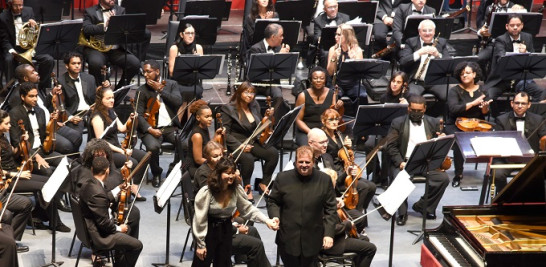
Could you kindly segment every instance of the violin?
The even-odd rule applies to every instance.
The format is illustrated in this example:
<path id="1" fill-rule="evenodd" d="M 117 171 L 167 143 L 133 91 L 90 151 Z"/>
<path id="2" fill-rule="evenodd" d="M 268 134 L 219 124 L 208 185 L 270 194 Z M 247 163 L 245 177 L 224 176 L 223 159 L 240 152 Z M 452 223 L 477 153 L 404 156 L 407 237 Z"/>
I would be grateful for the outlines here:
<path id="1" fill-rule="evenodd" d="M 125 184 L 124 189 L 121 190 L 120 193 L 118 208 L 118 216 L 117 221 L 118 225 L 124 224 L 123 223 L 124 219 L 128 210 L 128 206 L 131 193 L 130 188 L 130 173 L 131 173 L 130 169 L 127 165 L 127 162 L 121 169 L 120 171 Z M 127 161 L 129 160 L 127 155 Z"/>
<path id="2" fill-rule="evenodd" d="M 49 121 L 46 126 L 46 137 L 44 141 L 43 140 L 42 148 L 45 154 L 49 154 L 53 151 L 55 150 L 56 138 L 57 123 L 57 119 L 54 119 L 54 116 L 51 116 Z M 57 112 L 59 111 L 54 111 Z"/>
<path id="3" fill-rule="evenodd" d="M 546 136 L 544 136 L 540 139 L 539 143 L 539 147 L 541 151 L 546 151 Z"/>
<path id="4" fill-rule="evenodd" d="M 28 171 L 32 172 L 33 168 L 33 163 L 31 159 L 30 161 L 30 153 L 29 153 L 31 148 L 29 142 L 29 141 L 24 139 L 23 135 L 22 134 L 19 145 L 19 150 L 22 160 L 22 165 L 23 171 Z M 18 121 L 18 124 L 24 134 L 26 130 L 22 119 Z"/>
<path id="5" fill-rule="evenodd" d="M 121 143 L 121 147 L 124 149 L 129 149 L 135 146 L 138 138 L 137 135 L 137 131 L 135 130 L 138 126 L 138 121 L 136 117 L 136 116 L 133 118 L 129 118 L 126 123 L 126 128 L 129 129 L 126 134 L 123 141 Z M 135 113 L 136 113 L 136 108 L 134 104 L 134 99 L 131 99 L 130 101 Z"/>
<path id="6" fill-rule="evenodd" d="M 342 222 L 349 221 L 349 217 L 345 210 L 342 208 L 340 208 L 336 210 L 339 217 Z M 356 228 L 354 224 L 352 222 L 351 224 L 351 229 L 347 232 L 348 236 L 354 238 L 358 238 L 358 233 Z"/>
<path id="7" fill-rule="evenodd" d="M 452 161 L 451 157 L 447 156 L 446 157 L 442 163 L 440 169 L 440 171 L 445 171 L 451 168 L 452 162 Z M 440 119 L 439 128 L 440 128 L 440 132 L 443 132 L 444 128 L 444 123 L 443 119 Z"/>
<path id="8" fill-rule="evenodd" d="M 272 122 L 268 125 L 262 132 L 259 139 L 259 143 L 263 145 L 265 144 L 265 143 L 272 134 L 273 132 L 271 125 L 274 123 L 274 118 L 271 113 L 272 109 L 271 102 L 271 97 L 269 96 L 268 95 L 266 101 L 268 108 L 263 118 L 261 124 L 265 124 L 268 119 Z"/>
<path id="9" fill-rule="evenodd" d="M 226 140 L 226 139 L 223 133 L 223 125 L 221 117 L 221 113 L 217 113 L 216 116 L 216 117 L 218 128 L 216 129 L 216 133 L 213 139 L 213 141 L 214 141 L 222 145 L 225 153 L 227 151 Z"/>
<path id="10" fill-rule="evenodd" d="M 157 117 L 159 110 L 160 106 L 160 102 L 159 101 L 156 97 L 153 97 L 148 100 L 146 107 L 145 117 L 147 121 L 152 128 L 156 128 L 157 126 Z M 163 86 L 165 86 L 166 82 L 164 79 L 162 82 Z"/>
<path id="11" fill-rule="evenodd" d="M 456 119 L 456 120 L 455 124 L 459 130 L 466 132 L 474 132 L 472 131 L 486 132 L 491 131 L 493 127 L 492 124 L 484 120 L 474 118 L 470 118 L 460 117 Z"/>
<path id="12" fill-rule="evenodd" d="M 359 197 L 357 189 L 357 181 L 361 175 L 361 171 L 359 166 L 354 163 L 354 151 L 353 151 L 345 145 L 338 152 L 338 157 L 343 160 L 345 170 L 348 170 L 349 167 L 356 168 L 356 170 L 359 174 L 354 177 L 348 172 L 345 179 L 345 183 L 346 191 L 343 197 L 344 203 L 345 201 L 345 206 L 349 209 L 355 209 L 359 201 Z M 340 133 L 336 131 L 341 142 L 343 142 L 343 140 Z"/>
<path id="13" fill-rule="evenodd" d="M 52 101 L 53 109 L 57 110 L 59 112 L 58 115 L 58 120 L 62 121 L 63 122 L 68 120 L 68 117 L 65 106 L 65 97 L 61 89 L 60 93 L 54 94 L 52 96 Z M 51 76 L 54 86 L 55 87 L 59 85 L 59 83 L 56 77 L 56 76 L 55 72 L 51 73 Z"/>

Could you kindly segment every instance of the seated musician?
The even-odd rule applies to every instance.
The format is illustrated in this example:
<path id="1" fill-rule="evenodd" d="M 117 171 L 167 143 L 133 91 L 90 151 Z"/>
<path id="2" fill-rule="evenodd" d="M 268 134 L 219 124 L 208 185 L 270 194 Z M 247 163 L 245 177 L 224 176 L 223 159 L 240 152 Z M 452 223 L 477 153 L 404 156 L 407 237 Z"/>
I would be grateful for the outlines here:
<path id="1" fill-rule="evenodd" d="M 244 143 L 253 133 L 257 127 L 266 121 L 262 117 L 258 103 L 254 99 L 256 92 L 254 86 L 248 82 L 243 82 L 238 88 L 231 98 L 231 104 L 221 106 L 220 110 L 223 122 L 226 129 L 226 138 L 227 148 L 230 152 L 239 151 L 232 156 L 239 159 L 241 174 L 244 185 L 249 185 L 251 181 L 251 177 L 253 173 L 255 160 L 259 159 L 264 161 L 262 179 L 259 185 L 262 191 L 267 192 L 267 188 L 277 165 L 279 157 L 277 149 L 273 146 L 265 147 L 265 144 L 259 143 L 259 135 L 246 144 Z M 273 116 L 274 108 L 268 110 L 270 119 Z"/>
<path id="2" fill-rule="evenodd" d="M 138 130 L 131 127 L 127 127 L 128 124 L 136 123 L 133 112 L 124 125 L 113 110 L 114 102 L 114 95 L 111 88 L 99 86 L 96 92 L 97 97 L 90 117 L 89 138 L 99 138 L 107 141 L 113 153 L 112 159 L 115 164 L 116 168 L 121 168 L 125 165 L 127 161 L 131 161 L 133 166 L 135 166 L 142 160 L 145 155 L 144 151 L 138 149 L 134 149 L 133 144 L 129 144 L 123 149 L 117 137 L 118 131 L 127 135 L 133 135 L 132 131 Z M 145 168 L 142 168 L 134 175 L 133 180 L 135 184 L 139 184 L 145 173 Z M 145 199 L 138 194 L 136 199 L 143 202 Z"/>
<path id="3" fill-rule="evenodd" d="M 317 49 L 319 49 L 320 39 L 322 34 L 322 30 L 327 26 L 337 26 L 347 22 L 350 18 L 348 15 L 340 12 L 338 12 L 338 0 L 323 0 L 323 11 L 314 18 L 313 23 L 314 21 L 313 36 L 312 34 L 314 44 L 317 44 Z M 319 54 L 320 66 L 324 66 L 327 65 L 323 63 L 325 58 L 327 58 L 328 51 L 321 50 Z M 314 57 L 317 52 L 310 50 L 310 58 Z"/>
<path id="4" fill-rule="evenodd" d="M 427 5 L 426 4 L 426 0 L 411 0 L 412 3 L 400 4 L 395 10 L 395 14 L 392 27 L 393 31 L 392 38 L 397 45 L 397 47 L 402 48 L 402 44 L 403 34 L 405 28 L 405 24 L 408 16 L 413 15 L 425 15 L 432 14 L 433 17 L 436 12 L 435 9 Z M 406 39 L 406 43 L 408 42 Z"/>
<path id="5" fill-rule="evenodd" d="M 241 51 L 246 51 L 252 44 L 255 28 L 255 24 L 257 19 L 269 19 L 278 18 L 279 16 L 277 12 L 275 12 L 275 6 L 273 1 L 265 0 L 252 0 L 252 4 L 250 12 L 247 17 L 245 21 L 244 29 L 242 38 L 243 38 L 244 49 Z"/>
<path id="6" fill-rule="evenodd" d="M 509 91 L 514 84 L 517 91 L 525 91 L 530 95 L 532 100 L 537 102 L 541 100 L 546 96 L 545 89 L 540 86 L 531 80 L 523 81 L 524 80 L 515 81 L 505 80 L 497 73 L 497 69 L 502 67 L 497 64 L 499 59 L 500 58 L 511 52 L 518 53 L 531 53 L 535 52 L 533 44 L 533 36 L 530 34 L 522 31 L 524 24 L 521 16 L 517 14 L 513 15 L 510 15 L 506 24 L 506 33 L 497 37 L 495 41 L 494 53 L 491 65 L 491 72 L 484 87 L 488 88 L 489 96 L 491 99 L 495 99 L 505 91 Z M 496 105 L 492 105 L 494 117 L 498 115 L 499 111 Z"/>
<path id="7" fill-rule="evenodd" d="M 373 25 L 374 45 L 374 53 L 379 51 L 387 46 L 387 38 L 388 32 L 393 30 L 393 25 L 394 21 L 395 11 L 398 7 L 403 1 L 401 0 L 379 0 L 375 20 Z"/>
<path id="8" fill-rule="evenodd" d="M 0 265 L 5 266 L 12 266 L 17 267 L 19 266 L 17 252 L 18 252 L 18 248 L 13 236 L 13 230 L 10 224 L 4 223 L 5 219 L 1 218 L 0 233 Z M 7 211 L 6 213 L 5 217 L 7 215 Z"/>
<path id="9" fill-rule="evenodd" d="M 141 138 L 147 150 L 153 152 L 150 161 L 150 166 L 153 177 L 152 183 L 154 187 L 159 187 L 161 177 L 163 170 L 159 164 L 159 155 L 161 147 L 161 143 L 165 141 L 175 145 L 176 139 L 176 130 L 181 127 L 180 123 L 177 116 L 177 112 L 182 103 L 182 98 L 178 89 L 178 84 L 174 81 L 166 79 L 164 86 L 160 80 L 160 64 L 154 60 L 148 60 L 143 63 L 143 72 L 146 80 L 146 84 L 139 87 L 138 92 L 138 107 L 137 109 L 139 125 L 138 131 L 142 134 Z M 154 106 L 159 106 L 155 110 Z M 176 158 L 174 162 L 179 162 Z"/>
<path id="10" fill-rule="evenodd" d="M 308 145 L 307 134 L 311 128 L 320 128 L 321 124 L 320 115 L 327 109 L 333 106 L 340 106 L 344 104 L 339 98 L 335 104 L 334 101 L 334 91 L 325 87 L 326 83 L 326 70 L 321 67 L 316 67 L 311 70 L 309 76 L 311 87 L 298 94 L 295 106 L 303 105 L 301 110 L 296 119 L 295 123 L 297 127 L 296 132 L 296 142 L 297 146 Z"/>
<path id="11" fill-rule="evenodd" d="M 358 230 L 357 223 L 350 221 L 358 218 L 351 215 L 352 214 L 345 213 L 343 199 L 337 196 L 337 206 L 338 214 L 335 228 L 334 245 L 329 249 L 321 251 L 328 255 L 341 255 L 347 252 L 355 252 L 357 255 L 354 259 L 355 266 L 360 267 L 366 267 L 370 266 L 377 249 L 373 243 L 369 242 L 369 238 L 365 235 L 359 234 Z M 331 177 L 334 188 L 336 188 L 337 178 L 337 172 L 331 169 L 324 169 L 323 171 Z M 339 215 L 340 212 L 344 214 L 347 218 L 344 222 Z M 355 231 L 351 232 L 352 228 Z"/>
<path id="12" fill-rule="evenodd" d="M 408 77 L 405 72 L 397 71 L 392 74 L 388 85 L 387 90 L 384 95 L 381 96 L 380 101 L 381 104 L 389 103 L 393 103 L 408 104 L 407 100 L 411 95 L 408 89 Z"/>
<path id="13" fill-rule="evenodd" d="M 121 45 L 113 45 L 109 51 L 100 51 L 96 48 L 88 46 L 83 47 L 83 53 L 88 63 L 89 73 L 95 77 L 96 85 L 99 87 L 102 75 L 101 70 L 109 62 L 124 69 L 124 72 L 115 88 L 119 88 L 130 83 L 132 78 L 137 74 L 140 67 L 140 60 Z M 104 44 L 104 37 L 111 17 L 125 14 L 125 8 L 115 4 L 115 0 L 99 0 L 97 5 L 85 9 L 82 29 L 86 38 L 93 37 L 100 41 Z"/>
<path id="14" fill-rule="evenodd" d="M 135 266 L 139 256 L 143 248 L 142 242 L 138 240 L 138 236 L 139 220 L 130 220 L 126 223 L 116 224 L 110 211 L 112 201 L 108 196 L 104 187 L 108 177 L 110 162 L 104 157 L 94 157 L 91 169 L 93 178 L 89 179 L 82 187 L 80 191 L 80 202 L 82 214 L 88 227 L 91 240 L 96 249 L 115 249 L 115 266 Z"/>
<path id="15" fill-rule="evenodd" d="M 403 69 L 411 78 L 409 85 L 409 91 L 411 94 L 420 95 L 427 91 L 433 94 L 441 101 L 446 101 L 446 92 L 445 85 L 424 86 L 424 80 L 428 66 L 424 67 L 423 65 L 427 58 L 450 58 L 446 44 L 447 44 L 447 40 L 443 38 L 437 38 L 437 44 L 435 37 L 435 23 L 430 20 L 422 20 L 418 26 L 419 32 L 419 36 L 408 38 L 406 41 L 405 47 L 399 53 L 401 69 Z"/>
<path id="16" fill-rule="evenodd" d="M 532 149 L 537 153 L 545 148 L 539 148 L 539 140 L 546 137 L 546 126 L 542 123 L 545 119 L 541 116 L 528 111 L 531 105 L 530 95 L 525 92 L 519 92 L 511 102 L 512 111 L 504 113 L 495 119 L 495 131 L 516 131 L 521 132 L 528 141 Z M 495 169 L 495 179 L 494 177 L 496 192 L 500 192 L 507 184 L 507 176 L 516 169 Z M 513 163 L 508 160 L 503 158 L 497 158 L 493 160 L 493 164 L 506 164 Z M 541 127 L 540 130 L 536 128 Z"/>
<path id="17" fill-rule="evenodd" d="M 359 46 L 354 30 L 351 25 L 346 24 L 342 24 L 337 27 L 335 39 L 337 43 L 329 49 L 328 56 L 327 71 L 330 76 L 336 75 L 343 61 L 352 59 L 354 60 L 363 59 L 363 51 Z M 341 79 L 337 78 L 336 81 L 336 85 L 332 84 L 332 87 L 339 86 L 341 96 L 346 96 L 350 98 L 353 104 L 352 107 L 367 103 L 367 98 L 365 89 L 359 86 L 361 80 L 352 78 Z M 355 113 L 357 108 L 353 108 Z"/>
<path id="18" fill-rule="evenodd" d="M 7 79 L 10 80 L 14 75 L 14 70 L 18 63 L 14 61 L 15 55 L 19 55 L 27 51 L 28 48 L 21 47 L 21 41 L 25 42 L 29 40 L 19 38 L 21 31 L 24 30 L 24 25 L 28 23 L 28 27 L 32 28 L 35 27 L 39 28 L 35 20 L 33 10 L 31 7 L 24 7 L 24 0 L 8 0 L 7 3 L 8 8 L 3 11 L 0 15 L 0 41 L 3 51 L 2 53 L 6 64 Z M 50 75 L 54 67 L 55 62 L 52 56 L 48 54 L 39 54 L 31 56 L 38 62 L 38 72 L 43 78 L 39 84 L 39 89 L 43 91 L 50 86 L 51 82 Z M 28 30 L 28 35 L 34 37 L 35 34 L 31 34 L 32 30 Z"/>
<path id="19" fill-rule="evenodd" d="M 192 178 L 192 180 L 197 169 L 206 162 L 206 158 L 204 156 L 204 149 L 207 143 L 211 140 L 210 135 L 209 128 L 212 124 L 213 120 L 212 111 L 204 100 L 200 99 L 192 103 L 189 108 L 190 113 L 195 117 L 195 123 L 188 137 L 187 161 L 186 166 Z M 217 131 L 213 140 L 218 140 L 221 131 Z"/>
<path id="20" fill-rule="evenodd" d="M 439 135 L 440 127 L 439 120 L 424 114 L 426 110 L 426 104 L 425 99 L 421 96 L 411 96 L 409 99 L 408 114 L 397 118 L 392 121 L 389 131 L 389 135 L 393 134 L 398 137 L 387 145 L 387 152 L 393 163 L 392 169 L 393 177 L 397 176 L 399 172 L 405 168 L 406 162 L 412 153 L 416 144 L 430 139 Z M 449 178 L 445 171 L 437 170 L 432 170 L 427 174 L 423 174 L 429 184 L 429 191 L 427 197 L 428 207 L 424 211 L 424 196 L 417 202 L 413 204 L 412 209 L 429 219 L 436 219 L 436 209 L 449 182 Z M 407 218 L 407 210 L 408 206 L 407 200 L 398 208 L 398 216 L 395 221 L 399 225 L 405 225 Z"/>
<path id="21" fill-rule="evenodd" d="M 482 75 L 481 70 L 478 64 L 474 62 L 462 62 L 457 65 L 454 71 L 453 77 L 457 77 L 460 83 L 449 90 L 448 95 L 448 106 L 449 110 L 448 119 L 446 125 L 446 133 L 451 134 L 460 131 L 455 124 L 458 117 L 473 118 L 484 120 L 489 111 L 489 105 L 492 101 L 487 95 L 485 88 L 477 83 L 481 79 Z M 462 153 L 456 143 L 453 147 L 455 172 L 455 176 L 452 181 L 452 187 L 458 187 L 463 178 L 464 160 Z"/>
<path id="22" fill-rule="evenodd" d="M 31 170 L 26 170 L 21 173 L 20 177 L 16 178 L 18 170 L 21 166 L 17 158 L 21 151 L 20 147 L 9 142 L 5 135 L 9 131 L 11 136 L 10 128 L 17 127 L 12 125 L 12 120 L 6 111 L 0 110 L 0 129 L 1 167 L 4 177 L 13 179 L 8 188 L 9 192 L 13 189 L 15 193 L 24 192 L 34 192 L 36 197 L 42 198 L 42 189 L 49 177 L 37 174 L 31 174 Z M 6 208 L 13 213 L 13 219 L 12 223 L 15 239 L 20 241 L 26 226 L 26 222 L 31 217 L 32 203 L 28 197 L 13 194 Z M 35 218 L 44 221 L 50 221 L 52 213 L 57 219 L 55 226 L 51 225 L 47 228 L 40 222 L 35 223 L 35 227 L 39 229 L 55 229 L 61 232 L 70 232 L 70 228 L 63 224 L 59 216 L 57 205 L 48 205 L 45 210 L 40 204 L 37 200 L 33 213 Z M 18 136 L 28 140 L 30 134 L 26 133 L 22 133 Z M 4 194 L 0 198 L 5 205 L 8 194 Z M 59 203 L 61 192 L 52 200 Z M 25 251 L 24 246 L 18 244 L 18 250 Z M 17 185 L 13 188 L 15 181 L 17 181 Z M 28 251 L 28 246 L 25 250 Z"/>

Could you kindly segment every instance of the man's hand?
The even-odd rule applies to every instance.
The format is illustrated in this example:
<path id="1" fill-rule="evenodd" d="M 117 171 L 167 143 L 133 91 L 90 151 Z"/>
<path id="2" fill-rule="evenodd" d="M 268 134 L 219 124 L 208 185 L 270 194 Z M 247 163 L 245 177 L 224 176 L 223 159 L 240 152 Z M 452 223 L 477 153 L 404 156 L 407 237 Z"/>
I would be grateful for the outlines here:
<path id="1" fill-rule="evenodd" d="M 287 44 L 282 44 L 280 51 L 280 53 L 285 53 L 290 52 L 290 46 Z"/>
<path id="2" fill-rule="evenodd" d="M 42 167 L 47 169 L 47 168 L 51 167 L 50 166 L 45 159 L 44 159 L 38 154 L 36 154 L 35 158 L 38 165 L 38 169 L 41 169 Z"/>
<path id="3" fill-rule="evenodd" d="M 78 116 L 74 116 L 72 117 L 71 117 L 69 121 L 73 123 L 74 124 L 79 124 L 82 120 L 82 118 Z"/>
<path id="4" fill-rule="evenodd" d="M 328 250 L 326 249 L 330 249 L 333 245 L 333 238 L 328 236 L 325 236 L 323 239 L 323 249 Z"/>
<path id="5" fill-rule="evenodd" d="M 132 155 L 132 151 L 134 150 L 130 149 L 125 149 L 124 151 L 125 155 L 130 156 Z"/>
<path id="6" fill-rule="evenodd" d="M 390 26 L 388 27 L 392 26 L 393 22 L 393 18 L 387 16 L 383 19 L 383 23 L 388 26 Z"/>
<path id="7" fill-rule="evenodd" d="M 203 262 L 206 257 L 207 253 L 207 249 L 205 248 L 197 248 L 196 250 L 196 254 L 198 258 Z"/>
<path id="8" fill-rule="evenodd" d="M 22 172 L 21 173 L 20 178 L 29 179 L 31 178 L 31 172 L 27 170 Z"/>
<path id="9" fill-rule="evenodd" d="M 437 57 L 439 56 L 439 53 L 436 47 L 430 46 L 425 46 L 418 50 L 418 53 L 420 56 L 425 55 L 431 55 Z"/>
<path id="10" fill-rule="evenodd" d="M 161 93 L 164 87 L 165 86 L 161 83 L 157 81 L 151 80 L 147 80 L 146 82 L 148 86 L 149 86 L 156 91 L 156 92 Z"/>
<path id="11" fill-rule="evenodd" d="M 243 152 L 245 152 L 249 153 L 253 147 L 253 145 L 251 145 L 247 144 L 246 146 L 243 144 L 241 144 L 240 147 L 240 149 L 243 149 L 244 146 L 244 148 Z"/>
<path id="12" fill-rule="evenodd" d="M 406 164 L 406 162 L 401 162 L 403 163 L 400 163 L 399 169 L 402 170 L 405 168 Z"/>
<path id="13" fill-rule="evenodd" d="M 239 232 L 239 234 L 248 234 L 248 227 L 244 225 L 237 224 L 236 227 L 238 228 Z"/>
<path id="14" fill-rule="evenodd" d="M 120 224 L 121 232 L 123 233 L 127 233 L 128 231 L 128 226 L 126 224 L 122 224 L 121 226 Z"/>
<path id="15" fill-rule="evenodd" d="M 56 85 L 56 86 L 52 88 L 51 94 L 53 95 L 58 94 L 56 95 L 61 95 L 62 93 L 62 86 L 60 84 Z"/>
<path id="16" fill-rule="evenodd" d="M 275 217 L 274 219 L 270 219 L 266 221 L 266 223 L 269 229 L 276 231 L 279 229 L 278 220 L 275 220 Z"/>
<path id="17" fill-rule="evenodd" d="M 262 183 L 259 183 L 259 186 L 262 191 L 266 194 L 269 194 L 269 189 L 266 187 L 268 186 Z"/>
<path id="18" fill-rule="evenodd" d="M 33 19 L 29 19 L 28 22 L 31 27 L 35 27 L 37 24 L 37 22 Z"/>
<path id="19" fill-rule="evenodd" d="M 159 138 L 162 134 L 161 130 L 152 128 L 149 128 L 148 130 L 148 134 L 149 133 L 153 136 L 157 138 Z"/>

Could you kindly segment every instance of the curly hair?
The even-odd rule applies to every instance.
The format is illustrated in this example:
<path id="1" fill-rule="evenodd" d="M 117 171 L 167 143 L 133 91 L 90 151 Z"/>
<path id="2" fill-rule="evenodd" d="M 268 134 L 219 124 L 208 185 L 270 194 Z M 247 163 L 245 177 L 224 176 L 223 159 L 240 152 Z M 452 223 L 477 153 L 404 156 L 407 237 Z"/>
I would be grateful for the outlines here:
<path id="1" fill-rule="evenodd" d="M 83 152 L 82 153 L 82 162 L 83 166 L 90 168 L 92 167 L 93 159 L 96 157 L 97 153 L 105 153 L 106 155 L 106 159 L 110 162 L 112 162 L 112 151 L 107 141 L 106 141 L 102 139 L 94 138 L 89 141 L 86 146 Z"/>
<path id="2" fill-rule="evenodd" d="M 199 99 L 191 104 L 189 107 L 190 114 L 191 113 L 195 115 L 200 115 L 202 110 L 209 109 L 210 109 L 207 102 L 201 99 Z"/>
<path id="3" fill-rule="evenodd" d="M 253 0 L 252 3 L 251 10 L 249 15 L 250 17 L 253 21 L 257 19 L 259 15 L 259 8 L 258 1 L 260 0 Z M 266 8 L 268 12 L 269 11 L 275 12 L 275 8 L 272 0 L 268 0 L 268 4 Z"/>
<path id="4" fill-rule="evenodd" d="M 456 77 L 459 82 L 462 83 L 461 76 L 461 75 L 464 71 L 466 67 L 468 67 L 472 69 L 472 71 L 476 73 L 476 77 L 474 79 L 474 83 L 476 83 L 480 80 L 482 76 L 482 72 L 480 67 L 477 62 L 473 62 L 467 61 L 469 62 L 462 62 L 458 64 L 455 68 L 453 76 Z"/>
<path id="5" fill-rule="evenodd" d="M 222 157 L 216 166 L 215 170 L 209 175 L 207 180 L 207 184 L 214 197 L 217 197 L 222 191 L 223 185 L 224 187 L 224 182 L 222 178 L 222 173 L 227 172 L 236 172 L 236 166 L 233 159 L 226 157 Z M 234 179 L 233 183 L 226 188 L 230 192 L 234 192 L 237 187 L 240 183 L 240 180 Z"/>
<path id="6" fill-rule="evenodd" d="M 111 87 L 106 87 L 98 86 L 96 90 L 95 107 L 94 105 L 93 111 L 94 113 L 98 112 L 105 119 L 107 124 L 110 124 L 112 121 L 108 114 L 108 108 L 104 105 L 102 101 L 104 97 L 105 92 L 109 90 L 112 91 Z"/>

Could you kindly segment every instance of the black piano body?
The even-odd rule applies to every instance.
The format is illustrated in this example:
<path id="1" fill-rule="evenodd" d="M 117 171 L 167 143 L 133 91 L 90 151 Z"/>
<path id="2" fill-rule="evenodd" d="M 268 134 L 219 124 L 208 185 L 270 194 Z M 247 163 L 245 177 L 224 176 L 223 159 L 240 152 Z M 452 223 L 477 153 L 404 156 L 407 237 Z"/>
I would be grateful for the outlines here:
<path id="1" fill-rule="evenodd" d="M 438 228 L 426 230 L 425 235 L 424 245 L 442 266 L 542 266 L 546 266 L 546 199 L 545 195 L 546 167 L 546 153 L 541 152 L 531 160 L 493 200 L 491 205 L 471 206 L 447 206 L 443 207 L 444 220 Z"/>

